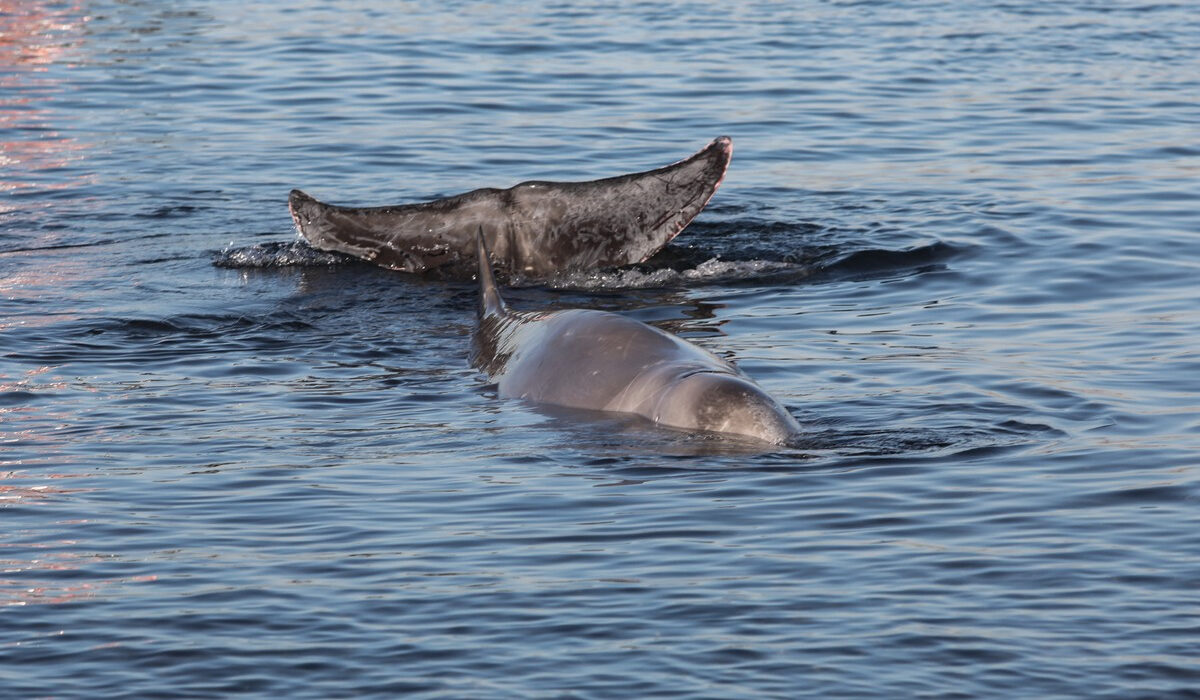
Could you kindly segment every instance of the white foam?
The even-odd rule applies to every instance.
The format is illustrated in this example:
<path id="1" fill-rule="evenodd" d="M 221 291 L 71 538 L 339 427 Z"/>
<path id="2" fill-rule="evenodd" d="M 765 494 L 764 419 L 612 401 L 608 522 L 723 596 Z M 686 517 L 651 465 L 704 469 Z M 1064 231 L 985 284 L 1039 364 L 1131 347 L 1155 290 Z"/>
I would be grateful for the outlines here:
<path id="1" fill-rule="evenodd" d="M 678 270 L 667 268 L 645 271 L 637 269 L 629 269 L 606 271 L 570 272 L 556 276 L 545 282 L 548 287 L 559 289 L 618 289 L 663 287 L 698 282 L 716 282 L 724 280 L 740 280 L 783 271 L 800 269 L 797 265 L 776 261 L 761 260 L 739 261 L 728 261 L 712 258 L 690 269 Z M 538 281 L 517 278 L 512 281 L 517 284 L 534 283 Z"/>
<path id="2" fill-rule="evenodd" d="M 328 266 L 344 263 L 352 259 L 344 255 L 318 250 L 301 241 L 283 244 L 279 243 L 260 244 L 238 248 L 229 247 L 221 251 L 214 262 L 217 266 L 232 268 L 267 268 L 297 266 Z"/>

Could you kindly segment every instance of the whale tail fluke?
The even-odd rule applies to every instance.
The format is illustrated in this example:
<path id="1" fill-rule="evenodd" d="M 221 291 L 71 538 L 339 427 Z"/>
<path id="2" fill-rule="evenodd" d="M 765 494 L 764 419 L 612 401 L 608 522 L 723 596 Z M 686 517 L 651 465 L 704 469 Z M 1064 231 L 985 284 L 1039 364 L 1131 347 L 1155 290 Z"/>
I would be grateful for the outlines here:
<path id="1" fill-rule="evenodd" d="M 478 261 L 478 277 L 480 284 L 480 291 L 478 305 L 478 318 L 485 318 L 493 316 L 504 315 L 506 311 L 506 306 L 500 294 L 495 281 L 489 251 L 481 226 L 476 233 L 476 242 Z"/>
<path id="2" fill-rule="evenodd" d="M 722 183 L 732 155 L 732 141 L 723 135 L 689 158 L 657 169 L 583 182 L 525 181 L 507 189 L 483 188 L 426 202 L 370 207 L 346 207 L 321 202 L 296 189 L 289 194 L 289 207 L 298 233 L 315 249 L 347 254 L 386 268 L 414 273 L 433 271 L 467 280 L 473 271 L 474 228 L 482 221 L 489 221 L 489 231 L 504 230 L 507 246 L 498 243 L 494 263 L 500 271 L 520 272 L 524 278 L 548 278 L 564 271 L 617 267 L 643 262 L 663 248 L 697 216 Z"/>

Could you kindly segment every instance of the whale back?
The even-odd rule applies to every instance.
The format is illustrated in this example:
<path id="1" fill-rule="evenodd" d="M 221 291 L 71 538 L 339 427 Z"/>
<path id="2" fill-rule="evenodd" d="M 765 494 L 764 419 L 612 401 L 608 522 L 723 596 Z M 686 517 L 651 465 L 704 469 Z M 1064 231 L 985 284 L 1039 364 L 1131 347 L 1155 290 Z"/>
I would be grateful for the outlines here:
<path id="1" fill-rule="evenodd" d="M 573 309 L 547 313 L 513 311 L 505 304 L 495 283 L 484 235 L 476 233 L 479 282 L 478 324 L 473 335 L 471 362 L 496 382 L 498 395 L 567 407 L 633 413 L 667 427 L 745 436 L 774 444 L 785 444 L 801 431 L 794 419 L 760 387 L 725 360 L 674 335 L 622 315 L 595 310 Z"/>

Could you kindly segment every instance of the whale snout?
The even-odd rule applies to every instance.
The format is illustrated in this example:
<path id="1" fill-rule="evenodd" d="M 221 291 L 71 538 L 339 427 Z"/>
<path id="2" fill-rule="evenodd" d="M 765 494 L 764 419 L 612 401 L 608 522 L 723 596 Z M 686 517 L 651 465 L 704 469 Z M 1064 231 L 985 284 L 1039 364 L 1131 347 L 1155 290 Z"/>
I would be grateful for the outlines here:
<path id="1" fill-rule="evenodd" d="M 800 427 L 789 413 L 755 383 L 739 375 L 720 372 L 699 372 L 681 379 L 661 397 L 654 418 L 660 424 L 677 428 L 740 435 L 780 445 L 787 444 L 799 434 Z"/>

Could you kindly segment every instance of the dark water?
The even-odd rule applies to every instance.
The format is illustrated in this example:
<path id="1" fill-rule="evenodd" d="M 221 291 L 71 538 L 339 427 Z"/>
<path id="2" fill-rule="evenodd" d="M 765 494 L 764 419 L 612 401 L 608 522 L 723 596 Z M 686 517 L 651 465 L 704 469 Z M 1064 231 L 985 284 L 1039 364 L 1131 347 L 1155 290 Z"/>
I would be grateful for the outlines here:
<path id="1" fill-rule="evenodd" d="M 1197 697 L 1200 681 L 1200 15 L 1194 3 L 1147 2 L 445 3 L 438 11 L 395 2 L 0 2 L 0 695 L 7 697 L 416 696 L 471 697 Z M 585 307 L 624 311 L 733 358 L 788 407 L 810 434 L 805 449 L 775 452 L 650 427 L 628 418 L 556 412 L 500 399 L 467 364 L 474 288 L 346 263 L 297 246 L 284 202 L 292 186 L 341 204 L 388 204 L 533 179 L 587 179 L 666 165 L 723 133 L 735 139 L 733 167 L 708 211 L 656 260 L 629 269 L 527 282 L 507 295 L 516 308 Z"/>

